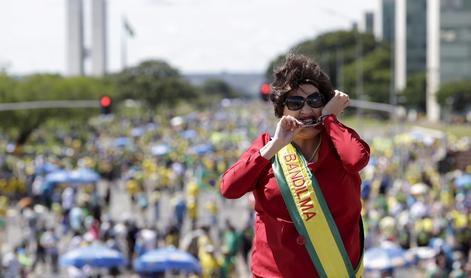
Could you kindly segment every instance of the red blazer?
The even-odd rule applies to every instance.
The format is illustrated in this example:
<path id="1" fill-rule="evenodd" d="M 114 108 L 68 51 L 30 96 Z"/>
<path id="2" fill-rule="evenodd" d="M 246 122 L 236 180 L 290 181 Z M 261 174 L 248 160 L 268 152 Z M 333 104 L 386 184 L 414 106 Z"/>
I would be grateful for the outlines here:
<path id="1" fill-rule="evenodd" d="M 304 238 L 298 234 L 292 222 L 273 173 L 271 162 L 260 155 L 259 151 L 270 139 L 270 134 L 264 133 L 256 139 L 248 150 L 242 155 L 240 159 L 225 172 L 222 178 L 221 192 L 224 197 L 232 199 L 241 197 L 248 192 L 252 191 L 255 198 L 255 209 L 256 213 L 255 234 L 252 255 L 252 272 L 255 276 L 266 277 L 318 277 L 304 244 Z M 324 196 L 337 225 L 347 252 L 354 268 L 358 265 L 361 253 L 360 232 L 359 224 L 361 207 L 360 192 L 361 181 L 359 171 L 368 164 L 370 148 L 354 130 L 345 126 L 337 120 L 335 116 L 331 115 L 324 120 L 324 127 L 322 131 L 322 141 L 317 162 L 307 164 L 319 183 Z"/>

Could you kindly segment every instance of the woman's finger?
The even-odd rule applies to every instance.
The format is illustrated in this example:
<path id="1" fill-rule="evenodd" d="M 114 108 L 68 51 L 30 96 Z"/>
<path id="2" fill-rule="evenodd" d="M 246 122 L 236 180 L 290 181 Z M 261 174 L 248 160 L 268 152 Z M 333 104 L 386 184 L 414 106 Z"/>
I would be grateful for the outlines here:
<path id="1" fill-rule="evenodd" d="M 285 117 L 287 116 L 283 116 L 281 120 L 281 125 L 284 129 L 288 129 L 289 127 L 289 122 L 287 118 Z"/>

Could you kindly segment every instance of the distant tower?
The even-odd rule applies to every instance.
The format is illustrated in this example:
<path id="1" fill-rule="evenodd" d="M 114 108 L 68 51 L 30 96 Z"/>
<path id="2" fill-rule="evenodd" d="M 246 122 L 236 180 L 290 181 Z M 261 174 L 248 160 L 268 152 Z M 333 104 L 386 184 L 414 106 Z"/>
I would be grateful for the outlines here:
<path id="1" fill-rule="evenodd" d="M 67 67 L 66 74 L 70 76 L 83 75 L 84 73 L 84 53 L 83 16 L 83 5 L 82 0 L 68 0 L 66 5 L 67 9 L 67 43 L 66 41 L 67 49 Z"/>
<path id="2" fill-rule="evenodd" d="M 84 30 L 84 9 L 83 0 L 67 0 L 67 60 L 67 69 L 66 74 L 69 76 L 85 75 L 84 63 L 86 58 L 85 55 Z M 91 10 L 92 14 L 91 18 L 92 22 L 91 38 L 92 44 L 91 49 L 92 75 L 99 76 L 106 74 L 107 68 L 107 31 L 106 0 L 90 0 L 91 6 Z M 86 32 L 88 38 L 90 32 Z"/>
<path id="3" fill-rule="evenodd" d="M 405 88 L 407 75 L 406 73 L 407 69 L 407 63 L 406 49 L 407 35 L 406 30 L 407 0 L 396 0 L 395 13 L 395 24 L 394 28 L 395 32 L 394 36 L 395 42 L 395 51 L 394 55 L 395 59 L 395 63 L 394 67 L 395 69 L 394 80 L 395 82 L 394 87 L 396 91 L 400 91 Z"/>
<path id="4" fill-rule="evenodd" d="M 92 75 L 99 76 L 106 74 L 107 70 L 107 31 L 106 24 L 107 20 L 106 7 L 106 0 L 92 0 L 92 47 L 91 51 L 92 65 Z"/>
<path id="5" fill-rule="evenodd" d="M 382 0 L 381 5 L 381 17 L 380 24 L 381 26 L 380 31 L 381 35 L 379 37 L 390 43 L 394 43 L 395 31 L 395 1 L 393 0 Z"/>
<path id="6" fill-rule="evenodd" d="M 365 33 L 375 34 L 374 33 L 374 21 L 375 21 L 374 17 L 374 13 L 372 12 L 366 12 L 364 16 L 365 24 Z"/>
<path id="7" fill-rule="evenodd" d="M 424 74 L 426 69 L 427 23 L 426 19 L 427 15 L 427 0 L 383 0 L 383 38 L 388 41 L 393 41 L 392 47 L 394 55 L 394 89 L 399 94 L 406 86 L 408 78 L 415 74 Z M 390 27 L 386 26 L 389 23 Z"/>
<path id="8" fill-rule="evenodd" d="M 436 99 L 436 94 L 440 86 L 440 19 L 440 0 L 429 0 L 427 7 L 427 62 L 426 60 L 427 70 L 426 105 L 427 117 L 429 121 L 436 122 L 440 120 L 440 107 Z"/>

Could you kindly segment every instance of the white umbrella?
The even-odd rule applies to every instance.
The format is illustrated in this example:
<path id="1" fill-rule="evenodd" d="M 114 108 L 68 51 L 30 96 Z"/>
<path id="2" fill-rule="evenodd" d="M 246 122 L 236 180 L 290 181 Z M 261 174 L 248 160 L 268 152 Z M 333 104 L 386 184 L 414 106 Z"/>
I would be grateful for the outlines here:
<path id="1" fill-rule="evenodd" d="M 425 194 L 429 191 L 429 187 L 426 184 L 422 183 L 417 183 L 413 185 L 412 185 L 410 189 L 410 193 L 414 195 L 421 195 Z"/>

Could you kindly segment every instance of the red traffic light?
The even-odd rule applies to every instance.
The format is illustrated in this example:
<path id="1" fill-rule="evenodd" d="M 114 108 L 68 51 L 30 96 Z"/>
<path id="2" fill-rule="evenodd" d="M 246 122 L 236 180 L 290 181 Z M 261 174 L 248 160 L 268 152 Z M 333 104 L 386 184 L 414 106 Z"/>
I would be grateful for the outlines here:
<path id="1" fill-rule="evenodd" d="M 100 104 L 102 107 L 106 107 L 105 108 L 110 106 L 112 101 L 111 102 L 111 98 L 108 96 L 103 96 L 100 100 Z"/>
<path id="2" fill-rule="evenodd" d="M 267 101 L 269 100 L 270 91 L 271 91 L 269 83 L 266 82 L 262 84 L 260 88 L 260 95 L 262 100 Z"/>
<path id="3" fill-rule="evenodd" d="M 267 83 L 263 83 L 260 89 L 260 92 L 264 95 L 268 95 L 270 92 L 270 85 Z"/>

